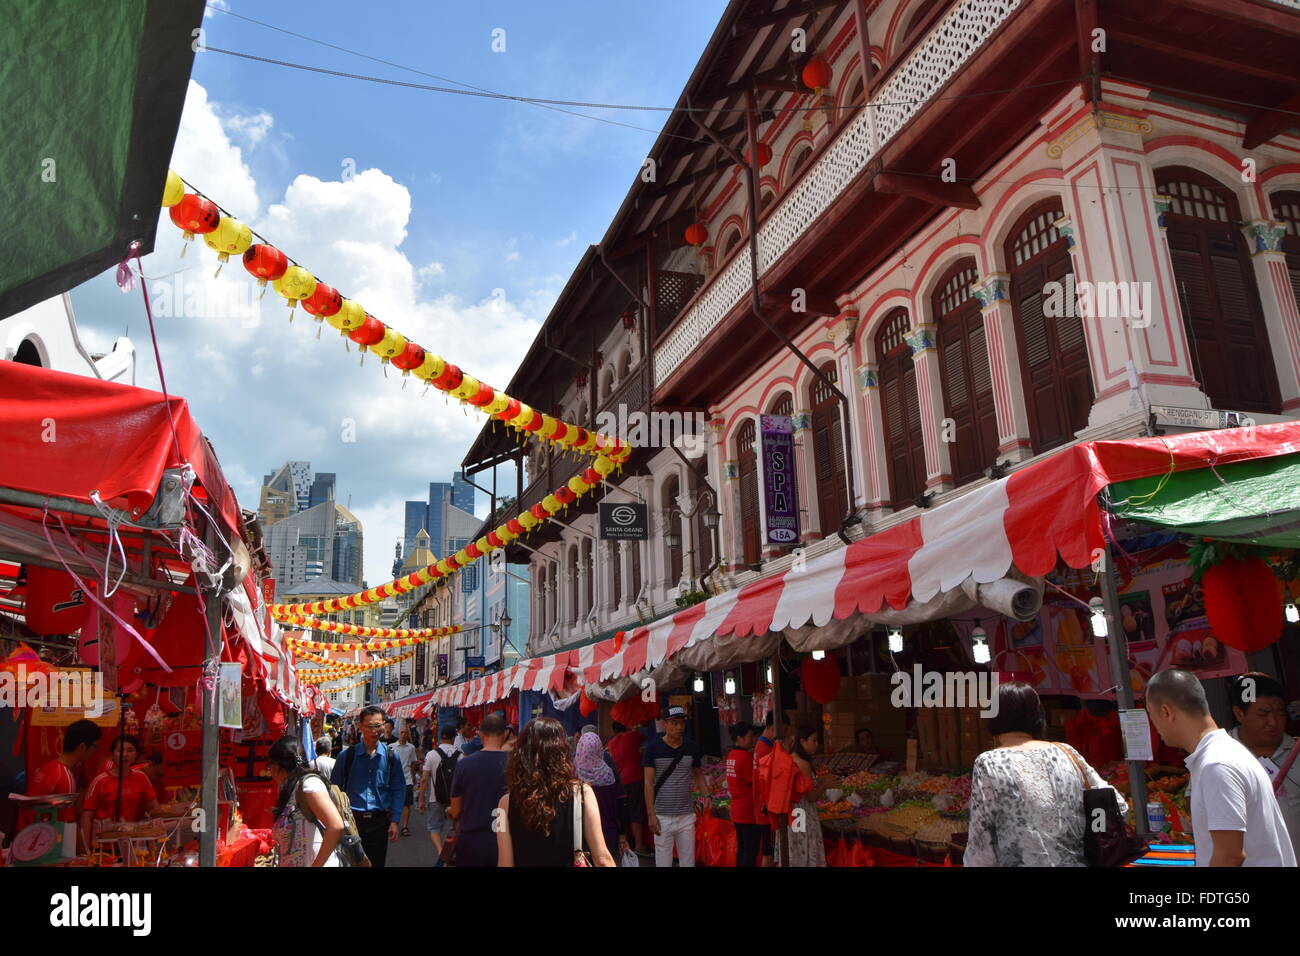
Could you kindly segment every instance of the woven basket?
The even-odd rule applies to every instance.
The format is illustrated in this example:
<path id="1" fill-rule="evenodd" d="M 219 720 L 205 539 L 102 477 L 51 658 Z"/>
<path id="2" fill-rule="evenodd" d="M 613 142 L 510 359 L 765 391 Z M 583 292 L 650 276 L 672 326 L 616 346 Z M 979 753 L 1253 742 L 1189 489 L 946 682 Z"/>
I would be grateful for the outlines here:
<path id="1" fill-rule="evenodd" d="M 916 857 L 924 862 L 937 863 L 942 863 L 949 857 L 949 843 L 945 841 L 935 841 L 913 840 Z"/>

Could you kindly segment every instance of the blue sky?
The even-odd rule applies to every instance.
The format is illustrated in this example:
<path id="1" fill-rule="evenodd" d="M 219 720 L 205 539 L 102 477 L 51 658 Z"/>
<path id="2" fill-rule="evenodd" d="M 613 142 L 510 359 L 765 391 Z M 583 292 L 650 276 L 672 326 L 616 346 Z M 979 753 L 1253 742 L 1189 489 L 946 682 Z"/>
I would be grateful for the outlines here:
<path id="1" fill-rule="evenodd" d="M 209 52 L 197 55 L 172 166 L 190 181 L 378 317 L 494 385 L 504 387 L 585 246 L 599 240 L 638 170 L 666 114 L 622 111 L 597 114 L 652 131 L 622 128 L 529 105 L 407 89 L 309 73 Z M 338 472 L 338 494 L 366 524 L 366 574 L 372 584 L 387 579 L 404 499 L 424 497 L 429 480 L 446 480 L 482 423 L 411 380 L 403 390 L 393 369 L 386 379 L 372 355 L 362 368 L 329 327 L 316 339 L 316 324 L 303 314 L 290 326 L 283 302 L 272 291 L 264 300 L 236 260 L 214 278 L 215 254 L 198 240 L 181 259 L 181 234 L 164 215 L 145 272 L 156 299 L 174 298 L 173 314 L 156 317 L 159 343 L 170 390 L 187 398 L 245 508 L 256 508 L 261 476 L 287 459 L 309 459 L 316 470 Z M 384 60 L 498 92 L 574 100 L 673 105 L 726 4 L 718 0 L 669 0 L 652 4 L 557 2 L 262 2 L 211 0 L 204 22 L 206 45 L 331 69 L 436 85 L 451 85 L 239 20 L 220 8 Z M 137 350 L 137 385 L 158 387 L 140 293 L 122 296 L 109 273 L 72 292 L 79 327 L 90 348 L 105 351 L 128 328 Z M 504 30 L 505 52 L 492 52 L 495 30 Z M 500 471 L 502 487 L 513 488 L 513 475 Z"/>

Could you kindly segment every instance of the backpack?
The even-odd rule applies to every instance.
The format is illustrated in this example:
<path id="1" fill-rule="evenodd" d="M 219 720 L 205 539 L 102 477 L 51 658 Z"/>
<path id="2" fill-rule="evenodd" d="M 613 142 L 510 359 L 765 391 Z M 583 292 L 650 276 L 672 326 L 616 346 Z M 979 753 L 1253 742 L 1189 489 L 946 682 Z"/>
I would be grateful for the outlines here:
<path id="1" fill-rule="evenodd" d="M 462 752 L 456 748 L 450 757 L 439 748 L 441 753 L 440 761 L 434 775 L 434 781 L 433 792 L 435 801 L 444 806 L 450 805 L 451 799 L 451 790 L 454 771 Z"/>
<path id="2" fill-rule="evenodd" d="M 371 863 L 362 848 L 360 836 L 350 804 L 350 799 L 344 790 L 315 772 L 311 774 L 320 777 L 326 786 L 327 792 L 340 816 L 345 827 L 335 851 L 340 867 L 370 867 Z M 298 782 L 295 794 L 297 809 L 304 818 L 311 822 L 324 834 L 324 824 L 313 815 L 303 798 L 302 782 L 306 774 Z"/>

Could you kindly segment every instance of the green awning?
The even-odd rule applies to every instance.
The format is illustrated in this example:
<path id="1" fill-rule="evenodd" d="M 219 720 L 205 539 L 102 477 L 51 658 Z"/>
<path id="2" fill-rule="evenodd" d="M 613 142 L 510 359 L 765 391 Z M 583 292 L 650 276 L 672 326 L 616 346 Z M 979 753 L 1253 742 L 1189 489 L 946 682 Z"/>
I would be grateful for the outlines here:
<path id="1" fill-rule="evenodd" d="M 1300 455 L 1285 455 L 1175 473 L 1169 476 L 1145 478 L 1109 485 L 1110 510 L 1118 517 L 1143 522 L 1194 535 L 1280 548 L 1300 548 Z"/>
<path id="2" fill-rule="evenodd" d="M 82 0 L 0 0 L 0 101 L 3 105 L 6 136 L 0 144 L 0 192 L 4 197 L 0 226 L 0 319 L 68 290 L 125 258 L 131 241 L 140 240 L 143 254 L 152 250 L 166 172 L 177 131 L 194 55 L 191 32 L 202 24 L 204 0 L 115 0 L 93 3 Z"/>

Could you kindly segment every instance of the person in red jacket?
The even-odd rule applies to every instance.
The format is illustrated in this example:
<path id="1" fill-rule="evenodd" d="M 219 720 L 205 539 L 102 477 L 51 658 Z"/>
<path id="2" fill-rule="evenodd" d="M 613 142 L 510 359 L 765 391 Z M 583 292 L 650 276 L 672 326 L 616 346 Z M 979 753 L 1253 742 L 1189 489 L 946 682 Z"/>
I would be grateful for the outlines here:
<path id="1" fill-rule="evenodd" d="M 747 722 L 742 721 L 728 728 L 732 744 L 726 759 L 726 775 L 728 791 L 731 798 L 731 819 L 737 833 L 737 867 L 752 867 L 756 866 L 762 831 L 766 827 L 755 822 L 754 773 L 752 750 L 755 744 L 757 728 Z"/>
<path id="2" fill-rule="evenodd" d="M 772 817 L 765 812 L 764 795 L 761 788 L 755 787 L 755 812 L 754 821 L 759 827 L 760 842 L 759 851 L 759 865 L 766 867 L 771 866 L 773 861 L 774 834 Z M 757 770 L 760 759 L 771 752 L 776 740 L 774 729 L 774 712 L 770 711 L 766 716 L 762 733 L 757 739 L 753 751 L 754 778 L 757 782 Z"/>

